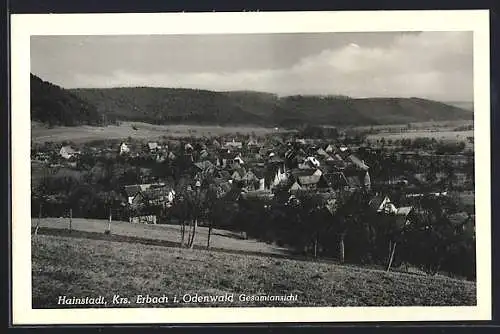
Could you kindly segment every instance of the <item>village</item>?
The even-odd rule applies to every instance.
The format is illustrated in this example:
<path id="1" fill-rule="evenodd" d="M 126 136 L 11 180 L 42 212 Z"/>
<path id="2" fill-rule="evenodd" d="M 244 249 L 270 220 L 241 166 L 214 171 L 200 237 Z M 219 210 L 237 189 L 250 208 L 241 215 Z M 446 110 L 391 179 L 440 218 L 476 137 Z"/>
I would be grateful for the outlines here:
<path id="1" fill-rule="evenodd" d="M 338 254 L 338 241 L 332 246 L 321 242 L 319 237 L 336 240 L 344 233 L 330 225 L 342 226 L 335 218 L 314 218 L 312 212 L 329 211 L 332 217 L 344 215 L 343 220 L 358 214 L 368 221 L 368 239 L 375 238 L 374 225 L 383 226 L 387 232 L 386 220 L 390 218 L 398 239 L 407 228 L 431 229 L 429 221 L 422 226 L 420 215 L 428 213 L 434 202 L 439 204 L 455 234 L 474 236 L 474 212 L 473 151 L 435 153 L 448 144 L 424 141 L 423 149 L 418 147 L 419 140 L 386 144 L 384 140 L 373 143 L 353 138 L 304 138 L 299 132 L 264 136 L 240 135 L 198 138 L 162 138 L 156 141 L 130 138 L 119 141 L 110 140 L 77 145 L 73 143 L 46 143 L 32 146 L 33 179 L 32 190 L 32 217 L 68 216 L 70 208 L 72 217 L 109 219 L 148 224 L 180 224 L 190 226 L 186 242 L 188 247 L 196 226 L 207 226 L 239 231 L 270 242 L 277 242 L 316 256 L 345 256 Z M 292 206 L 305 212 L 302 221 L 308 221 L 309 227 L 292 228 L 292 221 L 285 229 L 274 219 L 272 223 L 265 222 L 270 210 L 280 210 L 286 216 Z M 359 193 L 362 197 L 352 208 L 358 212 L 346 211 L 347 203 Z M 307 240 L 297 241 L 293 233 L 303 233 Z M 346 238 L 346 244 L 355 242 Z"/>

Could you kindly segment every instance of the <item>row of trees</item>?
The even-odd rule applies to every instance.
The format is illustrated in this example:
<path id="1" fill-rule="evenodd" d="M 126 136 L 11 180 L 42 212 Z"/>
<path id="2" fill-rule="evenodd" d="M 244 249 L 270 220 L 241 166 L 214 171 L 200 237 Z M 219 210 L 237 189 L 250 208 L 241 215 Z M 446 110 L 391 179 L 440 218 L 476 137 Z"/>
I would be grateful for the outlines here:
<path id="1" fill-rule="evenodd" d="M 473 226 L 472 216 L 457 224 L 451 221 L 450 216 L 455 210 L 448 203 L 432 198 L 422 198 L 417 204 L 416 209 L 407 217 L 377 213 L 368 206 L 370 194 L 362 191 L 325 194 L 302 191 L 288 201 L 268 200 L 257 197 L 241 199 L 237 201 L 228 200 L 228 196 L 220 196 L 216 185 L 211 184 L 206 187 L 197 188 L 184 191 L 176 200 L 171 214 L 179 219 L 181 226 L 181 245 L 192 248 L 198 224 L 202 221 L 210 227 L 206 246 L 210 248 L 210 238 L 213 227 L 229 229 L 268 242 L 273 242 L 292 249 L 297 253 L 318 257 L 335 258 L 342 262 L 384 265 L 388 267 L 405 263 L 416 266 L 429 273 L 446 272 L 471 279 L 475 279 L 475 242 L 474 231 L 467 227 Z"/>

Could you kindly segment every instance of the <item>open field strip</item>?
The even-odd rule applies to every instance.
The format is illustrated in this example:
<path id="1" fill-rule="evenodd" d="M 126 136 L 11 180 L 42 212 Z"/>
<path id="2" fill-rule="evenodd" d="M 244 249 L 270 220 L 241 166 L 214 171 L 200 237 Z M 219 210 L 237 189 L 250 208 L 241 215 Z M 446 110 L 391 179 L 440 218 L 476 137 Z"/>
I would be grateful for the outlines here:
<path id="1" fill-rule="evenodd" d="M 180 137 L 189 136 L 200 137 L 212 135 L 224 135 L 237 133 L 263 135 L 278 132 L 273 128 L 269 128 L 246 126 L 220 126 L 186 125 L 156 125 L 138 122 L 124 122 L 119 125 L 110 125 L 105 127 L 89 126 L 86 125 L 73 127 L 56 127 L 51 129 L 43 126 L 32 125 L 31 134 L 32 140 L 36 142 L 52 142 L 71 141 L 78 143 L 95 140 L 110 139 L 124 139 L 130 137 L 138 139 L 157 139 L 163 136 L 174 137 Z"/>

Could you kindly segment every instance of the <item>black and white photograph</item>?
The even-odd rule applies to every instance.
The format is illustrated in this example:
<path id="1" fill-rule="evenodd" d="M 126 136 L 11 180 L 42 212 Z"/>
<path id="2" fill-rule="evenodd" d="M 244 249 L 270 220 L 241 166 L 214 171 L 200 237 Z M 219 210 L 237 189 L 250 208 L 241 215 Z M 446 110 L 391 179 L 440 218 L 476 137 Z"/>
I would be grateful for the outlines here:
<path id="1" fill-rule="evenodd" d="M 449 11 L 449 20 L 440 20 L 436 12 L 419 11 L 412 20 L 402 13 L 258 13 L 150 14 L 101 17 L 97 15 L 35 15 L 13 19 L 13 238 L 14 302 L 27 321 L 59 323 L 84 321 L 84 311 L 104 322 L 201 322 L 220 321 L 227 310 L 247 321 L 340 321 L 419 320 L 486 319 L 491 318 L 489 144 L 488 11 Z"/>

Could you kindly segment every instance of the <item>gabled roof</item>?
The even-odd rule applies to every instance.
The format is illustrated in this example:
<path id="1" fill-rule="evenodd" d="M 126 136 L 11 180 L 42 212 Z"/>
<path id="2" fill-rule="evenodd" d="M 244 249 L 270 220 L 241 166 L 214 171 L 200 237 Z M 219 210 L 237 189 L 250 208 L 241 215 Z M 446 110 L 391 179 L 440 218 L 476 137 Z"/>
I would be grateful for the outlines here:
<path id="1" fill-rule="evenodd" d="M 64 153 L 70 154 L 74 154 L 78 152 L 72 148 L 72 147 L 68 145 L 66 146 L 62 146 L 60 150 L 61 153 L 66 152 Z"/>
<path id="2" fill-rule="evenodd" d="M 149 149 L 151 150 L 159 148 L 158 147 L 158 143 L 156 142 L 148 142 L 148 144 L 147 144 Z"/>
<path id="3" fill-rule="evenodd" d="M 210 161 L 206 160 L 204 161 L 202 161 L 194 163 L 195 166 L 202 171 L 204 171 L 214 167 L 214 166 Z"/>
<path id="4" fill-rule="evenodd" d="M 330 156 L 329 155 L 324 149 L 320 148 L 317 150 L 317 154 L 318 154 L 326 158 Z"/>
<path id="5" fill-rule="evenodd" d="M 402 207 L 398 208 L 395 214 L 399 216 L 407 216 L 413 209 L 412 205 L 407 207 Z"/>
<path id="6" fill-rule="evenodd" d="M 389 200 L 391 200 L 386 196 L 381 195 L 377 195 L 371 199 L 368 204 L 369 204 L 369 206 L 375 210 L 378 210 L 384 201 Z"/>
<path id="7" fill-rule="evenodd" d="M 363 170 L 368 170 L 369 168 L 366 164 L 357 157 L 356 156 L 351 154 L 351 155 L 348 156 L 348 159 L 357 167 Z"/>
<path id="8" fill-rule="evenodd" d="M 132 197 L 134 196 L 141 191 L 141 187 L 138 185 L 127 185 L 123 187 L 128 197 Z"/>
<path id="9" fill-rule="evenodd" d="M 294 191 L 301 190 L 302 188 L 298 182 L 297 181 L 295 182 L 290 186 L 289 191 Z"/>
<path id="10" fill-rule="evenodd" d="M 170 193 L 173 192 L 175 193 L 172 187 L 168 186 L 163 186 L 165 187 L 155 188 L 150 188 L 144 191 L 143 192 L 144 197 L 148 199 L 157 199 L 161 197 L 162 196 L 166 196 Z"/>

